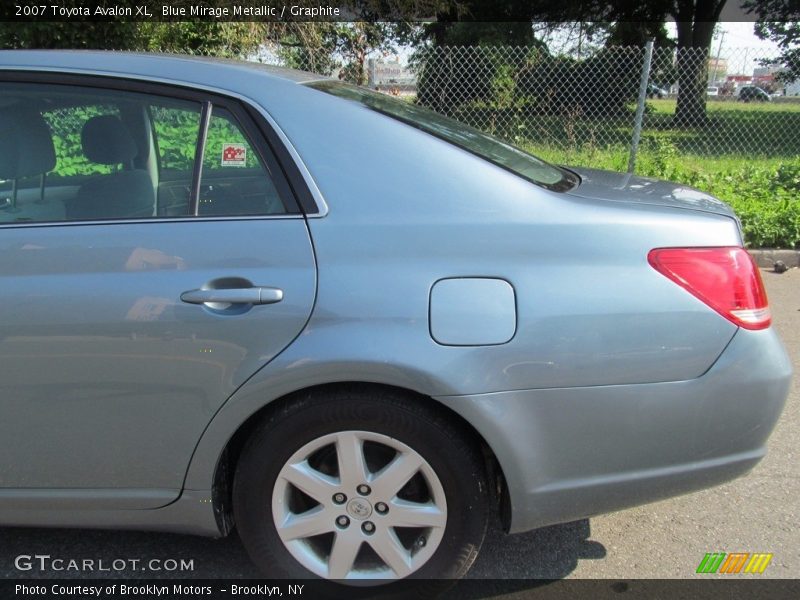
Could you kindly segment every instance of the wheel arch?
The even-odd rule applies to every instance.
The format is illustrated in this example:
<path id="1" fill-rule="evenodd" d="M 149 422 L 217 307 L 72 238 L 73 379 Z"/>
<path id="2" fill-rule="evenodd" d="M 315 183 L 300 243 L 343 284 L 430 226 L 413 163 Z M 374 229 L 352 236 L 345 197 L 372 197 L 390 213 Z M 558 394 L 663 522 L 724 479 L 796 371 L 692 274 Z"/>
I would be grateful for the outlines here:
<path id="1" fill-rule="evenodd" d="M 352 380 L 311 385 L 285 394 L 264 404 L 242 421 L 229 437 L 219 452 L 213 471 L 212 482 L 212 501 L 217 523 L 223 535 L 227 535 L 234 527 L 232 512 L 232 482 L 237 462 L 246 443 L 259 423 L 299 398 L 312 393 L 356 388 L 367 394 L 370 389 L 391 390 L 401 393 L 411 402 L 423 404 L 457 423 L 465 435 L 480 447 L 495 507 L 499 512 L 503 529 L 508 531 L 511 520 L 511 506 L 504 471 L 492 447 L 475 427 L 463 416 L 451 408 L 446 406 L 432 397 L 410 389 L 390 384 Z"/>

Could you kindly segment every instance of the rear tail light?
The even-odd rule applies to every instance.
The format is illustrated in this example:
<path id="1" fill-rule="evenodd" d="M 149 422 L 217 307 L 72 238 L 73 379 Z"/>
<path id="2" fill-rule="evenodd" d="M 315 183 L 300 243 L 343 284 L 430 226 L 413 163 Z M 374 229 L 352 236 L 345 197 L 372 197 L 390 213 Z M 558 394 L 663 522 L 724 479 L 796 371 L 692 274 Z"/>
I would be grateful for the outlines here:
<path id="1" fill-rule="evenodd" d="M 759 271 L 751 256 L 742 247 L 710 247 L 706 248 L 658 248 L 650 251 L 647 259 L 653 268 L 682 287 L 738 326 L 755 330 L 769 328 L 771 317 L 767 297 Z"/>

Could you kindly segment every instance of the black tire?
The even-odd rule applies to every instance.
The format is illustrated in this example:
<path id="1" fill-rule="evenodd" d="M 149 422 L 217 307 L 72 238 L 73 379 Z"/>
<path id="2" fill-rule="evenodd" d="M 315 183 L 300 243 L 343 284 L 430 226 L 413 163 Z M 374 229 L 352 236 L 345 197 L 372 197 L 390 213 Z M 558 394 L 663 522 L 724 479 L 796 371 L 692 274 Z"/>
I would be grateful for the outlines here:
<path id="1" fill-rule="evenodd" d="M 346 431 L 365 431 L 388 436 L 408 446 L 427 461 L 439 479 L 447 501 L 447 520 L 439 546 L 425 564 L 407 578 L 369 589 L 370 595 L 405 594 L 420 587 L 433 593 L 441 591 L 443 580 L 453 581 L 464 576 L 476 558 L 484 538 L 488 519 L 489 495 L 484 461 L 477 443 L 461 425 L 446 417 L 443 411 L 423 404 L 396 390 L 366 385 L 357 385 L 332 390 L 324 388 L 294 397 L 279 410 L 271 412 L 256 429 L 243 450 L 236 469 L 233 490 L 234 517 L 239 534 L 251 558 L 264 574 L 272 578 L 318 579 L 294 558 L 278 535 L 272 513 L 272 497 L 278 474 L 293 454 L 306 444 L 329 434 Z M 328 591 L 351 597 L 360 588 L 329 582 Z"/>

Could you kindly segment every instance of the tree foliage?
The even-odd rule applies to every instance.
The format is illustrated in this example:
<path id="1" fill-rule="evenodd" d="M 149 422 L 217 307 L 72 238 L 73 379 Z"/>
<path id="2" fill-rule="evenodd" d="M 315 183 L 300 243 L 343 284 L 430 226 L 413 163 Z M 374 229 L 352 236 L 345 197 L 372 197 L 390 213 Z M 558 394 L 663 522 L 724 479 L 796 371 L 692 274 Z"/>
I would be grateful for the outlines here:
<path id="1" fill-rule="evenodd" d="M 270 24 L 202 21 L 168 23 L 127 21 L 111 22 L 81 22 L 76 20 L 67 22 L 48 22 L 0 23 L 0 49 L 87 49 L 176 52 L 215 55 L 238 56 L 254 51 L 270 31 Z"/>
<path id="2" fill-rule="evenodd" d="M 781 52 L 779 60 L 786 67 L 778 76 L 784 81 L 794 81 L 800 79 L 800 2 L 796 0 L 792 1 L 782 0 L 752 0 L 745 4 L 746 9 L 757 16 L 755 32 L 760 38 L 770 40 L 777 43 Z"/>
<path id="3" fill-rule="evenodd" d="M 367 73 L 366 66 L 369 55 L 377 52 L 387 54 L 395 51 L 397 45 L 414 35 L 414 26 L 407 22 L 355 21 L 357 22 L 331 22 L 295 23 L 285 29 L 272 39 L 278 43 L 279 52 L 290 66 L 329 75 L 336 69 L 340 69 L 340 77 L 354 83 L 361 84 L 367 83 Z"/>
<path id="4" fill-rule="evenodd" d="M 87 23 L 75 21 L 67 22 L 0 22 L 0 48 L 7 49 L 112 49 L 127 50 L 140 49 L 139 24 L 134 22 L 103 22 Z"/>
<path id="5" fill-rule="evenodd" d="M 646 39 L 655 38 L 661 48 L 668 42 L 664 24 L 668 17 L 675 19 L 677 31 L 677 66 L 671 73 L 666 64 L 657 65 L 663 77 L 678 74 L 678 97 L 674 121 L 679 126 L 693 126 L 706 124 L 707 59 L 715 25 L 727 0 L 623 0 L 613 3 L 596 0 L 564 0 L 557 2 L 538 0 L 511 0 L 499 6 L 487 0 L 464 0 L 459 10 L 453 9 L 439 14 L 440 21 L 425 27 L 425 37 L 433 46 L 464 45 L 536 45 L 532 24 L 539 21 L 554 22 L 576 21 L 607 25 L 608 45 L 641 45 Z M 493 20 L 503 19 L 506 15 L 515 23 L 475 23 L 485 14 L 490 14 Z M 485 65 L 477 65 L 477 72 L 489 78 Z M 757 3 L 768 2 L 782 3 L 786 0 L 750 0 Z M 618 83 L 627 88 L 626 77 Z M 422 90 L 421 95 L 431 97 L 427 90 Z M 428 80 L 432 82 L 438 78 L 429 76 Z"/>

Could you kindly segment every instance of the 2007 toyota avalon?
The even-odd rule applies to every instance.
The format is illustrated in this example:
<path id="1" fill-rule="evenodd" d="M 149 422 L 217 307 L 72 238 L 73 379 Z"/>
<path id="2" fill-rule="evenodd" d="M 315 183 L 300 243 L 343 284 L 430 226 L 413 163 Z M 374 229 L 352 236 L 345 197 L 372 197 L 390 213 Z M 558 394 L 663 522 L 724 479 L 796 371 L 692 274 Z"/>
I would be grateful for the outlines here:
<path id="1" fill-rule="evenodd" d="M 463 577 L 479 552 L 491 510 L 511 533 L 591 516 L 719 484 L 745 473 L 759 461 L 786 399 L 792 367 L 774 330 L 760 274 L 744 248 L 737 218 L 725 204 L 706 194 L 674 184 L 595 170 L 560 168 L 423 108 L 331 79 L 253 64 L 134 54 L 29 51 L 0 53 L 0 519 L 3 525 L 135 528 L 223 536 L 236 527 L 253 561 L 270 576 L 353 580 Z"/>

